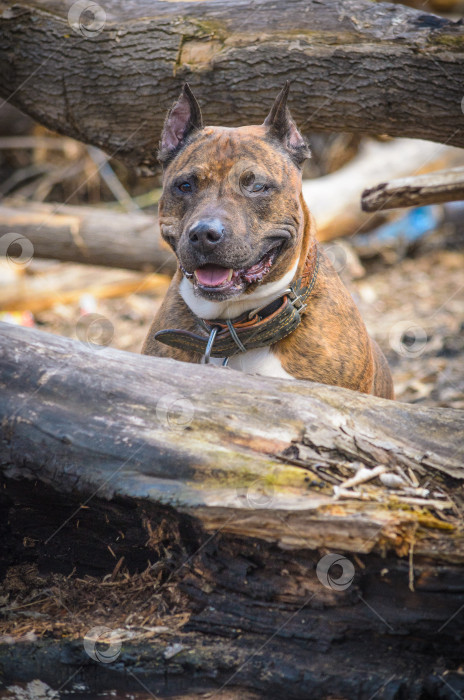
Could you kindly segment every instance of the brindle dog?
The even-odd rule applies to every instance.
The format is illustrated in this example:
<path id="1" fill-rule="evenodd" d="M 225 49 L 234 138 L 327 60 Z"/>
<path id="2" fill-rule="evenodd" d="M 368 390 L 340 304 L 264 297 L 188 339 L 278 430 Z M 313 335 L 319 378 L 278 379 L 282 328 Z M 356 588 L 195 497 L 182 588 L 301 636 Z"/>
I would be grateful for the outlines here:
<path id="1" fill-rule="evenodd" d="M 160 159 L 164 166 L 163 191 L 159 211 L 162 236 L 178 257 L 178 269 L 147 336 L 142 353 L 198 363 L 202 358 L 201 353 L 180 347 L 171 347 L 154 338 L 155 333 L 164 329 L 179 329 L 208 338 L 204 321 L 236 319 L 250 310 L 268 305 L 283 295 L 292 281 L 301 279 L 307 259 L 316 252 L 315 226 L 301 193 L 301 168 L 310 151 L 290 115 L 287 105 L 288 82 L 279 95 L 263 125 L 234 128 L 203 126 L 200 107 L 187 84 L 167 116 L 161 140 Z M 228 366 L 257 374 L 310 380 L 349 388 L 387 398 L 393 398 L 392 378 L 385 358 L 377 345 L 369 336 L 355 304 L 324 253 L 321 249 L 317 253 L 317 266 L 311 261 L 312 288 L 299 324 L 289 335 L 267 345 L 233 354 Z"/>

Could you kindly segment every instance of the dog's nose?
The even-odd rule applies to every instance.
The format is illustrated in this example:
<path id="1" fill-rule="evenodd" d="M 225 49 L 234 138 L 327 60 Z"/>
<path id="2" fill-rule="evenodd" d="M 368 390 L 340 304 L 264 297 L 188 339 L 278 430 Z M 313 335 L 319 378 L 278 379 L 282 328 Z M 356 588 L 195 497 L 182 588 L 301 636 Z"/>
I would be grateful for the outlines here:
<path id="1" fill-rule="evenodd" d="M 189 232 L 189 239 L 194 249 L 203 254 L 211 253 L 215 247 L 222 239 L 224 235 L 224 227 L 219 219 L 205 219 L 196 222 L 191 228 Z"/>

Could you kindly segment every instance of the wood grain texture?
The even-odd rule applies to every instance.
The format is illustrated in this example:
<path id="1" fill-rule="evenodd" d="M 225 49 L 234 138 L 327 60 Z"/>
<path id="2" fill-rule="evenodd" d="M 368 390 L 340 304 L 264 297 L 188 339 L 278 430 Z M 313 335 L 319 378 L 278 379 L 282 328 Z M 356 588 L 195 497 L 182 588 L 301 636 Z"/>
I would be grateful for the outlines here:
<path id="1" fill-rule="evenodd" d="M 375 398 L 334 387 L 298 381 L 262 379 L 218 367 L 206 367 L 96 347 L 80 333 L 81 343 L 2 323 L 0 337 L 0 407 L 4 451 L 0 461 L 9 476 L 37 478 L 60 489 L 73 489 L 110 497 L 116 494 L 151 499 L 195 515 L 206 529 L 262 538 L 289 548 L 329 546 L 356 552 L 407 548 L 411 531 L 417 531 L 415 553 L 455 561 L 464 561 L 464 535 L 461 526 L 438 527 L 435 516 L 423 517 L 422 510 L 387 495 L 378 502 L 353 499 L 335 503 L 332 490 L 317 476 L 346 463 L 401 465 L 431 479 L 435 489 L 451 483 L 454 497 L 461 498 L 464 473 L 461 444 L 456 440 L 464 425 L 461 413 L 452 410 L 423 408 Z"/>
<path id="2" fill-rule="evenodd" d="M 463 24 L 400 6 L 359 0 L 320 2 L 313 0 L 288 0 L 284 13 L 280 5 L 261 0 L 170 2 L 142 0 L 138 2 L 102 1 L 101 30 L 89 36 L 72 29 L 67 16 L 73 0 L 22 0 L 14 5 L 3 0 L 0 4 L 0 95 L 50 128 L 103 148 L 107 152 L 148 173 L 156 167 L 156 151 L 163 119 L 185 80 L 189 80 L 204 110 L 205 122 L 230 126 L 262 122 L 273 100 L 286 78 L 293 80 L 290 108 L 304 132 L 315 130 L 345 131 L 418 137 L 458 146 L 464 146 L 461 103 L 464 54 Z"/>

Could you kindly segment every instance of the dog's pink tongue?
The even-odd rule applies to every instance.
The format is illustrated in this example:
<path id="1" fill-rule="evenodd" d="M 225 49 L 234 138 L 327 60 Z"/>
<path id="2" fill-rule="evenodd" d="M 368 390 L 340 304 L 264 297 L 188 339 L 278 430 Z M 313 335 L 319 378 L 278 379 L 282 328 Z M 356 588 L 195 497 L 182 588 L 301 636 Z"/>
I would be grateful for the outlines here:
<path id="1" fill-rule="evenodd" d="M 199 268 L 195 272 L 196 276 L 199 283 L 206 286 L 218 286 L 224 283 L 228 279 L 230 270 L 226 268 L 211 264 L 209 264 Z"/>

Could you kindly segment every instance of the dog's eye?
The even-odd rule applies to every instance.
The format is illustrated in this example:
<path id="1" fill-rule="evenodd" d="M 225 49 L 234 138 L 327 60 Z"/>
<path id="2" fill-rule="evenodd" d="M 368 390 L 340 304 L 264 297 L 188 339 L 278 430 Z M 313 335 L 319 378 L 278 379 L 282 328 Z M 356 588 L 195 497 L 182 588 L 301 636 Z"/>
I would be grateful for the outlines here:
<path id="1" fill-rule="evenodd" d="M 178 189 L 183 193 L 188 193 L 192 192 L 192 185 L 188 182 L 183 182 L 178 185 Z"/>
<path id="2" fill-rule="evenodd" d="M 259 183 L 255 183 L 249 188 L 251 192 L 258 192 L 263 191 L 267 189 L 267 186 L 264 184 Z"/>

